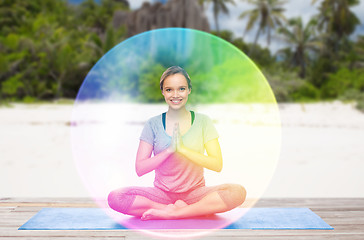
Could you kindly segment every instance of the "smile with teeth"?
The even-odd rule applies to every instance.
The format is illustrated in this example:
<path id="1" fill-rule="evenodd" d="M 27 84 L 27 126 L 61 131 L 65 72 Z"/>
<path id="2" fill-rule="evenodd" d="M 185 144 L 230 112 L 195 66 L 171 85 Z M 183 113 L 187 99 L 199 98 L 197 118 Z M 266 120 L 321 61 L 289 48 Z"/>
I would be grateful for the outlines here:
<path id="1" fill-rule="evenodd" d="M 178 104 L 183 100 L 181 99 L 173 99 L 171 100 L 173 104 Z"/>

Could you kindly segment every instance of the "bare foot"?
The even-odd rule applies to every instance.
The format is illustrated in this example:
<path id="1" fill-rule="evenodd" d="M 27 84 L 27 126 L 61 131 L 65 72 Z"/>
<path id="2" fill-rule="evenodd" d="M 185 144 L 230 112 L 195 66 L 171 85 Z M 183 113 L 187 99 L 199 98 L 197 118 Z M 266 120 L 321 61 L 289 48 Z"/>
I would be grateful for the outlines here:
<path id="1" fill-rule="evenodd" d="M 141 220 L 145 220 L 160 219 L 176 219 L 176 217 L 174 213 L 176 209 L 176 207 L 175 206 L 171 207 L 170 206 L 164 210 L 158 209 L 150 209 L 143 213 Z"/>
<path id="2" fill-rule="evenodd" d="M 177 219 L 176 214 L 175 214 L 178 209 L 188 206 L 189 205 L 182 200 L 178 200 L 173 204 L 169 204 L 163 209 L 150 209 L 144 212 L 141 218 L 141 220 L 161 219 Z"/>
<path id="3" fill-rule="evenodd" d="M 168 204 L 164 209 L 164 210 L 171 211 L 175 210 L 175 209 L 178 207 L 174 205 L 176 204 Z"/>
<path id="4" fill-rule="evenodd" d="M 182 200 L 177 200 L 174 204 L 175 207 L 182 208 L 188 206 L 188 204 Z M 209 218 L 215 216 L 215 214 L 213 213 L 205 215 L 203 215 L 199 216 L 202 217 Z"/>

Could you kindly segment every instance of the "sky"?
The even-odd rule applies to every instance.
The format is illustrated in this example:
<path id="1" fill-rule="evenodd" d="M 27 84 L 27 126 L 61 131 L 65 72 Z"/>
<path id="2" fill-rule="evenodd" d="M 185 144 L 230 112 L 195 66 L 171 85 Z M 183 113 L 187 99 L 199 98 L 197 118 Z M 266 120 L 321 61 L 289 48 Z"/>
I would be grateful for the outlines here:
<path id="1" fill-rule="evenodd" d="M 239 19 L 238 18 L 241 13 L 252 8 L 251 5 L 241 0 L 235 0 L 236 4 L 235 6 L 229 4 L 229 15 L 219 15 L 219 21 L 220 29 L 228 30 L 232 31 L 235 37 L 243 37 L 244 30 L 248 19 L 247 18 L 243 20 Z M 311 5 L 311 0 L 288 0 L 285 6 L 286 10 L 284 13 L 287 19 L 300 16 L 301 16 L 305 24 L 314 15 L 318 13 L 317 8 L 321 1 L 317 1 L 316 5 Z M 360 27 L 359 25 L 353 35 L 353 39 L 357 34 L 364 34 L 364 0 L 361 0 L 359 5 L 352 8 L 352 10 L 361 21 Z M 205 14 L 208 18 L 210 25 L 210 27 L 213 31 L 215 28 L 215 24 L 213 18 L 212 5 L 206 8 Z M 278 39 L 273 39 L 269 48 L 272 52 L 276 52 L 280 48 L 284 47 L 283 43 Z M 244 36 L 244 41 L 249 42 L 253 42 L 256 32 L 256 28 L 254 28 Z M 140 7 L 145 0 L 129 0 L 130 5 L 131 9 L 136 9 Z M 259 44 L 263 46 L 267 46 L 266 41 L 266 35 L 261 35 L 259 40 Z M 149 2 L 154 2 L 159 0 L 149 0 Z"/>

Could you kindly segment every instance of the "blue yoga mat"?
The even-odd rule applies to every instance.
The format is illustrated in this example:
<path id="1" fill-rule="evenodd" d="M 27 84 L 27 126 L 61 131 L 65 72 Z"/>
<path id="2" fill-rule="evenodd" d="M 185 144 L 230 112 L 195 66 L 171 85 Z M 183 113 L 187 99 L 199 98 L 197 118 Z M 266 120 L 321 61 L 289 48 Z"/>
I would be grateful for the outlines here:
<path id="1" fill-rule="evenodd" d="M 97 208 L 42 208 L 39 212 L 23 225 L 18 230 L 102 230 L 127 229 L 108 216 L 103 209 Z M 317 229 L 332 230 L 333 228 L 324 221 L 317 215 L 308 208 L 252 208 L 239 219 L 224 229 L 255 229 L 260 230 L 265 229 L 269 230 L 276 229 Z M 200 218 L 176 220 L 156 220 L 142 221 L 138 218 L 134 217 L 130 217 L 129 221 L 137 225 L 142 229 L 208 229 L 219 221 L 226 220 L 226 216 L 232 212 L 244 211 L 242 209 L 237 208 L 228 213 L 218 214 L 208 218 Z"/>

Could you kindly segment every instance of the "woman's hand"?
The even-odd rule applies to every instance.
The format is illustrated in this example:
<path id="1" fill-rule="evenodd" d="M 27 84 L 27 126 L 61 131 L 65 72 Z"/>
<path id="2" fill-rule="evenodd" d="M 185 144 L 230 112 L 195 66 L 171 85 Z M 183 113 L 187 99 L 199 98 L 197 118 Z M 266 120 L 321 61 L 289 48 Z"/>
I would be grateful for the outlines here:
<path id="1" fill-rule="evenodd" d="M 177 122 L 174 126 L 170 145 L 168 148 L 168 150 L 170 153 L 174 153 L 177 152 L 177 146 L 178 130 L 178 124 Z"/>
<path id="2" fill-rule="evenodd" d="M 180 151 L 184 145 L 183 144 L 182 136 L 180 132 L 179 125 L 179 123 L 176 123 L 174 127 L 174 139 L 176 146 L 176 152 L 180 152 Z"/>
<path id="3" fill-rule="evenodd" d="M 215 171 L 220 172 L 222 168 L 222 159 L 220 146 L 217 138 L 209 141 L 205 145 L 206 151 L 208 156 L 194 151 L 185 147 L 183 144 L 182 137 L 180 133 L 179 126 L 178 122 L 174 126 L 172 138 L 170 146 L 168 149 L 173 153 L 177 152 L 183 155 L 192 162 L 196 164 L 211 170 Z"/>
<path id="4" fill-rule="evenodd" d="M 177 123 L 175 124 L 176 138 L 176 150 L 178 153 L 183 146 L 183 144 L 182 135 L 180 133 L 179 124 Z"/>
<path id="5" fill-rule="evenodd" d="M 179 127 L 178 123 L 175 123 L 173 130 L 171 142 L 169 147 L 169 151 L 173 153 L 177 152 L 178 151 L 179 137 Z"/>

